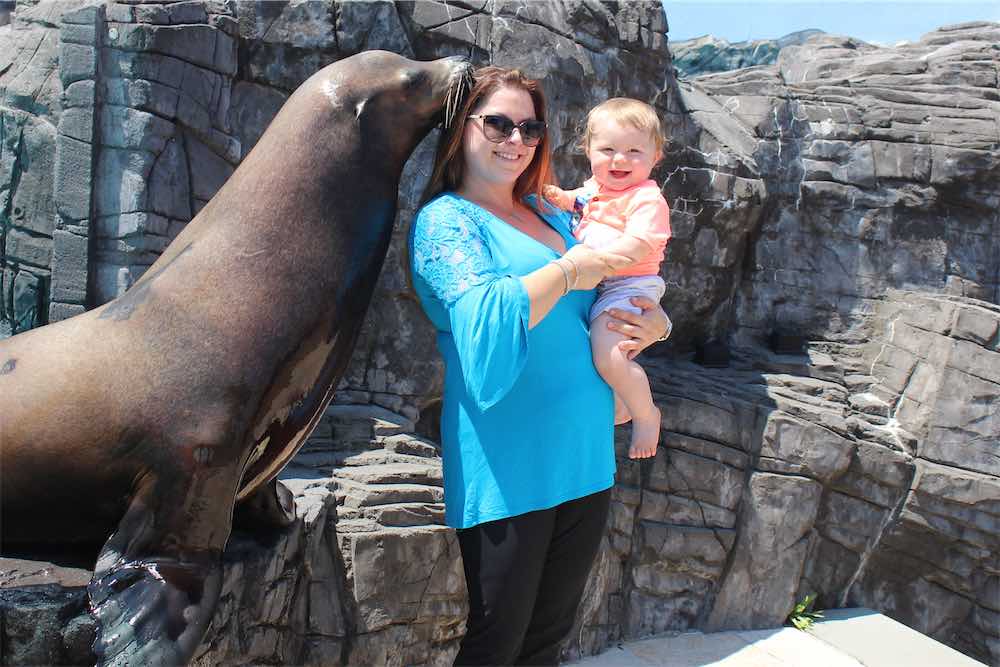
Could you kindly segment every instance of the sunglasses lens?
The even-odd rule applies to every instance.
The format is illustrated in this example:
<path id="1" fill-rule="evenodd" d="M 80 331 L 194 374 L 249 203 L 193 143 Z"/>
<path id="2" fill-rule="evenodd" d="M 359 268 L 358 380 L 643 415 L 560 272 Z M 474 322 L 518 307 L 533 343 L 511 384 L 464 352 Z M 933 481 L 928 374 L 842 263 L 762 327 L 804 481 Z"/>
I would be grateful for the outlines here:
<path id="1" fill-rule="evenodd" d="M 512 135 L 515 127 L 519 128 L 522 141 L 526 146 L 534 146 L 538 144 L 545 134 L 546 126 L 543 121 L 535 120 L 527 120 L 516 126 L 513 121 L 505 116 L 499 115 L 487 115 L 482 117 L 484 133 L 488 140 L 495 143 L 501 143 Z"/>
<path id="2" fill-rule="evenodd" d="M 535 120 L 531 120 L 523 122 L 521 129 L 523 140 L 526 145 L 536 145 L 544 137 L 546 126 L 544 122 Z"/>
<path id="3" fill-rule="evenodd" d="M 499 143 L 503 141 L 513 133 L 514 125 L 513 121 L 503 116 L 492 115 L 488 115 L 482 118 L 485 137 L 492 142 Z"/>

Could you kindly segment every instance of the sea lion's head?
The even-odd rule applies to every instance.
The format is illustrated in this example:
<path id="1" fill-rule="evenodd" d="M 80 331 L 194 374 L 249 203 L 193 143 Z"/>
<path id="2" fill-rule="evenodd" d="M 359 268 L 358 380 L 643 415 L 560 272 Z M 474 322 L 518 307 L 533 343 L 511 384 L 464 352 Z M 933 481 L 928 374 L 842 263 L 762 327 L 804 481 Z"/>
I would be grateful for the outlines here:
<path id="1" fill-rule="evenodd" d="M 431 61 L 415 61 L 387 51 L 367 51 L 338 62 L 322 70 L 316 83 L 319 91 L 334 111 L 338 121 L 351 114 L 356 118 L 361 131 L 361 141 L 366 150 L 380 150 L 383 157 L 408 156 L 427 132 L 440 122 L 451 123 L 463 97 L 472 86 L 472 66 L 462 57 L 449 57 Z"/>

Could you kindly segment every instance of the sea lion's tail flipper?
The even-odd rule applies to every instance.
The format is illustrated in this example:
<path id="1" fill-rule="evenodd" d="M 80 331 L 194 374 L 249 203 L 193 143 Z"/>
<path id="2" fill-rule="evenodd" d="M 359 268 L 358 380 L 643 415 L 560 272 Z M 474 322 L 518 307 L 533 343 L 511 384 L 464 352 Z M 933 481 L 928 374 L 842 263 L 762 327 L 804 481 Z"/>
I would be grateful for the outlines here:
<path id="1" fill-rule="evenodd" d="M 101 550 L 92 580 L 88 586 L 91 615 L 97 620 L 97 632 L 92 649 L 99 666 L 165 665 L 183 665 L 188 663 L 198 646 L 213 616 L 222 586 L 222 549 L 225 545 L 193 545 L 179 543 L 175 529 L 177 520 L 186 513 L 171 511 L 169 495 L 157 493 L 159 512 L 151 511 L 149 501 L 154 495 L 147 486 L 146 491 L 136 494 L 118 528 Z M 191 524 L 199 524 L 198 517 L 186 515 Z M 225 510 L 232 512 L 230 503 Z"/>
<path id="2" fill-rule="evenodd" d="M 237 503 L 234 513 L 234 528 L 258 534 L 264 531 L 272 531 L 286 528 L 294 522 L 296 517 L 294 500 L 291 491 L 276 478 L 262 486 L 244 500 Z"/>

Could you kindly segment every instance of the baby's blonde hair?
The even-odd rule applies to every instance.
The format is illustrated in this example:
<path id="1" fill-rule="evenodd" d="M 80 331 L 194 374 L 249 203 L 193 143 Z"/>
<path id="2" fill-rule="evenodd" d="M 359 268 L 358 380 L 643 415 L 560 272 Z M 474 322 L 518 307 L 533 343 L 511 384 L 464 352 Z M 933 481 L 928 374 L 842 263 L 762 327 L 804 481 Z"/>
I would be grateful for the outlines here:
<path id="1" fill-rule="evenodd" d="M 617 97 L 609 99 L 590 110 L 587 117 L 586 130 L 581 142 L 581 147 L 585 153 L 589 148 L 596 123 L 606 118 L 613 120 L 623 125 L 630 125 L 639 130 L 648 132 L 654 142 L 657 153 L 661 153 L 665 142 L 663 137 L 659 118 L 652 106 L 641 101 L 630 98 Z"/>

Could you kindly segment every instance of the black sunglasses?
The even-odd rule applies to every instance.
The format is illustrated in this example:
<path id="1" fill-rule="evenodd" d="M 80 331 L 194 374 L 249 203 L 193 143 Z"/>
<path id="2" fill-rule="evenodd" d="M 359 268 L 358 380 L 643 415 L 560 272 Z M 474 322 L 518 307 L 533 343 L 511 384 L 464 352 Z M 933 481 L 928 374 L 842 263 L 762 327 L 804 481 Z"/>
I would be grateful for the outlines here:
<path id="1" fill-rule="evenodd" d="M 519 129 L 523 144 L 530 147 L 537 145 L 545 135 L 546 129 L 546 122 L 538 120 L 527 120 L 516 124 L 509 118 L 503 115 L 489 114 L 468 115 L 468 119 L 483 119 L 483 131 L 486 139 L 494 143 L 501 143 L 511 137 L 515 129 Z"/>

